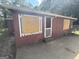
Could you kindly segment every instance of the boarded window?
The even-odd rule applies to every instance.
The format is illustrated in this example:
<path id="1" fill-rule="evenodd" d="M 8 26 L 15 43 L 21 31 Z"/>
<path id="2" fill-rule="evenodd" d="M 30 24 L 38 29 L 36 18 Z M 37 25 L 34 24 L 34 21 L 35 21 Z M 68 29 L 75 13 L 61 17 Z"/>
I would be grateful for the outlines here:
<path id="1" fill-rule="evenodd" d="M 64 19 L 64 25 L 63 30 L 68 30 L 70 26 L 70 20 L 66 19 Z"/>
<path id="2" fill-rule="evenodd" d="M 21 18 L 21 22 L 22 26 L 21 24 L 22 31 L 21 29 L 22 33 L 27 33 L 25 34 L 29 33 L 33 33 L 41 31 L 40 30 L 40 24 L 41 26 L 40 22 L 40 18 L 36 16 L 22 16 Z"/>

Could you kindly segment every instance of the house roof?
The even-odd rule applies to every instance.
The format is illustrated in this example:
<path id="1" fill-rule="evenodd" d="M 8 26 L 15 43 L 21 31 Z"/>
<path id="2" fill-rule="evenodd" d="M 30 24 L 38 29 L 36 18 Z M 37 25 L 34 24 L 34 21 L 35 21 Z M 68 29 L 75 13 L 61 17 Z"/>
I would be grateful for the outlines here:
<path id="1" fill-rule="evenodd" d="M 20 11 L 26 12 L 30 12 L 40 14 L 53 16 L 57 17 L 61 17 L 70 19 L 77 20 L 77 18 L 70 17 L 59 15 L 51 13 L 44 12 L 32 10 L 27 9 L 15 6 L 6 5 L 0 4 L 0 7 L 10 9 Z"/>

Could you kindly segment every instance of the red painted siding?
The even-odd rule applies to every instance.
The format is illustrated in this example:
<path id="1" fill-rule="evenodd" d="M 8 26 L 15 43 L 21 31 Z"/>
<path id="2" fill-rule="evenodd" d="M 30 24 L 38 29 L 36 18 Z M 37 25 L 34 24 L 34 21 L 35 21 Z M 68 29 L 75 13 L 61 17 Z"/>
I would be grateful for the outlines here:
<path id="1" fill-rule="evenodd" d="M 53 27 L 52 25 L 53 29 L 53 38 L 57 38 L 62 36 L 63 34 L 63 18 L 57 17 L 56 16 L 53 20 L 53 25 L 52 23 Z"/>
<path id="2" fill-rule="evenodd" d="M 20 37 L 19 26 L 18 16 L 18 12 L 16 12 L 14 11 L 13 15 L 14 25 L 14 29 L 16 41 L 16 46 L 19 47 L 23 46 L 25 44 L 30 44 L 35 42 L 39 42 L 42 38 L 43 40 L 43 34 L 42 33 L 38 34 L 35 34 L 26 36 Z"/>
<path id="3" fill-rule="evenodd" d="M 33 34 L 35 35 L 30 35 L 17 38 L 16 43 L 17 43 L 17 47 L 20 47 L 27 44 L 30 44 L 38 42 L 42 40 L 43 36 L 42 34 Z"/>
<path id="4" fill-rule="evenodd" d="M 16 40 L 16 46 L 19 47 L 20 47 L 26 44 L 30 44 L 36 42 L 40 42 L 38 41 L 43 40 L 44 36 L 44 17 L 43 15 L 42 25 L 42 29 L 43 33 L 30 35 L 26 36 L 20 37 L 19 27 L 18 16 L 18 12 L 12 11 L 13 13 L 13 17 L 14 29 Z M 53 19 L 52 28 L 53 26 L 52 32 L 52 36 L 53 38 L 57 38 L 63 36 L 64 33 L 63 28 L 63 19 L 65 18 L 56 17 Z"/>

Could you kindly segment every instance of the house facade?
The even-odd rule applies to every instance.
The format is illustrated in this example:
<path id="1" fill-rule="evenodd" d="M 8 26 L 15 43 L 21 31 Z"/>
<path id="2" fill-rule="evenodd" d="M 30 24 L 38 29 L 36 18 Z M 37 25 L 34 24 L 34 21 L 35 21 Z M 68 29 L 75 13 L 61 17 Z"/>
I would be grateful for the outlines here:
<path id="1" fill-rule="evenodd" d="M 12 13 L 12 20 L 10 20 L 10 23 L 13 25 L 9 26 L 10 32 L 13 32 L 16 39 L 16 43 L 17 47 L 20 47 L 26 44 L 29 44 L 38 42 L 44 40 L 46 40 L 46 38 L 55 38 L 53 39 L 61 37 L 65 34 L 67 34 L 71 32 L 73 20 L 77 19 L 75 18 L 70 17 L 59 15 L 58 15 L 50 13 L 43 12 L 39 11 L 29 10 L 21 8 L 13 7 L 14 6 L 9 6 L 9 7 L 1 5 L 3 7 L 9 9 Z"/>

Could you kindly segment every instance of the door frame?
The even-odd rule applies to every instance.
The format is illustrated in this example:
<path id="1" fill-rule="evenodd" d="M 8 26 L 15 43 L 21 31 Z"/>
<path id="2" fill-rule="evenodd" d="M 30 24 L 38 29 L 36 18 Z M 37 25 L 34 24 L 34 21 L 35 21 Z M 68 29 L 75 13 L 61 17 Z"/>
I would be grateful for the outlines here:
<path id="1" fill-rule="evenodd" d="M 47 38 L 52 37 L 52 25 L 53 21 L 53 17 L 49 17 L 51 18 L 51 27 L 50 28 L 46 28 L 46 18 L 49 16 L 45 16 L 44 19 L 44 38 Z M 51 29 L 50 31 L 50 35 L 48 36 L 46 36 L 46 29 Z"/>

